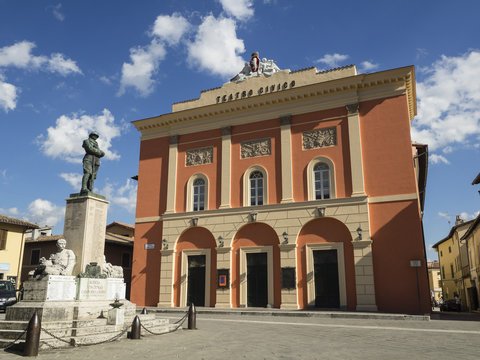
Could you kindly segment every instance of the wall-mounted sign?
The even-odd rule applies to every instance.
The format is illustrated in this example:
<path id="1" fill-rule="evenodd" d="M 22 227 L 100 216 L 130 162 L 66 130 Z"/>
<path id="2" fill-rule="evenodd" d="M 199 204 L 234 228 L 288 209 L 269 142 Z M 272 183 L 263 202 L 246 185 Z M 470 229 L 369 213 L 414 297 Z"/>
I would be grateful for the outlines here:
<path id="1" fill-rule="evenodd" d="M 9 271 L 10 265 L 9 263 L 0 263 L 0 271 Z"/>
<path id="2" fill-rule="evenodd" d="M 229 269 L 218 269 L 217 272 L 217 288 L 222 289 L 228 289 L 229 283 Z"/>
<path id="3" fill-rule="evenodd" d="M 148 250 L 155 249 L 155 244 L 153 243 L 148 243 L 150 244 L 145 244 L 144 247 L 145 250 Z"/>
<path id="4" fill-rule="evenodd" d="M 413 267 L 421 267 L 421 260 L 410 260 L 410 266 Z"/>

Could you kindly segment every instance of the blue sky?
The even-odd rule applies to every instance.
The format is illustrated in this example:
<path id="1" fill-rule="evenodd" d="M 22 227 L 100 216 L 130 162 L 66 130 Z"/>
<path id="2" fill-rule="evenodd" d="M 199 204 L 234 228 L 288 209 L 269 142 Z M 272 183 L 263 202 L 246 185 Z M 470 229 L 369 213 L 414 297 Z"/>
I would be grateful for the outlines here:
<path id="1" fill-rule="evenodd" d="M 119 0 L 79 1 L 0 0 L 0 154 L 0 213 L 55 226 L 54 233 L 62 233 L 65 198 L 78 191 L 81 175 L 82 141 L 92 129 L 100 133 L 100 145 L 106 152 L 95 186 L 97 192 L 106 195 L 111 202 L 108 220 L 134 224 L 136 183 L 129 178 L 138 172 L 139 134 L 129 122 L 170 112 L 172 103 L 199 97 L 200 91 L 220 86 L 237 73 L 253 51 L 260 51 L 260 57 L 272 58 L 280 68 L 295 70 L 313 66 L 324 69 L 356 63 L 359 72 L 372 72 L 410 65 L 416 66 L 418 116 L 412 123 L 413 140 L 429 144 L 430 153 L 424 222 L 427 248 L 448 234 L 457 213 L 469 220 L 480 210 L 480 196 L 471 182 L 480 171 L 480 23 L 478 19 L 480 4 L 477 0 L 447 1 L 294 1 L 290 0 L 130 1 Z M 428 259 L 436 259 L 436 254 L 428 249 Z"/>

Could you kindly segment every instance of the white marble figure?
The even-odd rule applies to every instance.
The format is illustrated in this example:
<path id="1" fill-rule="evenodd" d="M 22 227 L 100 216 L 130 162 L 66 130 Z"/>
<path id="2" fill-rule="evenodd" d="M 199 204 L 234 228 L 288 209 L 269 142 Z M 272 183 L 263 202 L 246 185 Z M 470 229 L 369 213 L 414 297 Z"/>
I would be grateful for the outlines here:
<path id="1" fill-rule="evenodd" d="M 122 280 L 124 276 L 123 272 L 123 268 L 120 266 L 113 265 L 110 263 L 106 262 L 106 259 L 104 255 L 104 258 L 102 270 L 105 275 L 107 275 L 107 278 L 122 278 Z"/>
<path id="2" fill-rule="evenodd" d="M 66 248 L 66 240 L 63 238 L 58 239 L 56 244 L 58 249 L 58 252 L 51 254 L 48 260 L 43 257 L 40 259 L 40 263 L 37 268 L 29 273 L 34 278 L 38 280 L 42 279 L 45 275 L 56 275 L 71 276 L 74 267 L 76 262 L 76 257 L 72 250 Z"/>
<path id="3" fill-rule="evenodd" d="M 277 72 L 281 69 L 275 64 L 274 60 L 268 60 L 267 58 L 263 58 L 260 62 L 258 59 L 258 53 L 256 52 L 252 54 L 252 60 L 249 62 L 245 62 L 243 69 L 234 77 L 229 81 L 234 82 L 240 82 L 245 80 L 250 77 L 259 76 L 262 74 L 268 77 Z"/>

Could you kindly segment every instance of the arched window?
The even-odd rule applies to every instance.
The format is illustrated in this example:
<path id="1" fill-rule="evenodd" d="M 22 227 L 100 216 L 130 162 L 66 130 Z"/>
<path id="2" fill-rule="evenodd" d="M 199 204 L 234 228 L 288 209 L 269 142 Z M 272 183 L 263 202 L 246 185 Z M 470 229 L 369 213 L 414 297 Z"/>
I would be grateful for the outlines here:
<path id="1" fill-rule="evenodd" d="M 199 178 L 194 181 L 193 186 L 193 196 L 192 203 L 193 207 L 192 209 L 193 211 L 197 211 L 204 210 L 205 206 L 205 183 L 204 179 L 200 178 Z"/>
<path id="2" fill-rule="evenodd" d="M 263 174 L 259 171 L 255 171 L 250 174 L 249 178 L 250 184 L 250 205 L 254 206 L 255 205 L 263 205 Z"/>
<path id="3" fill-rule="evenodd" d="M 204 174 L 198 173 L 189 178 L 187 183 L 186 190 L 186 211 L 200 211 L 209 209 L 208 192 L 209 194 L 209 180 Z"/>
<path id="4" fill-rule="evenodd" d="M 261 166 L 257 165 L 253 165 L 246 170 L 243 176 L 243 206 L 251 206 L 264 205 L 268 204 L 268 175 L 265 169 Z"/>
<path id="5" fill-rule="evenodd" d="M 330 177 L 329 173 L 330 173 L 328 165 L 324 163 L 320 162 L 314 166 L 313 174 L 314 176 L 315 200 L 322 199 L 330 199 Z"/>
<path id="6" fill-rule="evenodd" d="M 336 198 L 336 193 L 334 163 L 328 158 L 324 156 L 319 156 L 310 161 L 306 169 L 308 200 L 324 200 Z"/>

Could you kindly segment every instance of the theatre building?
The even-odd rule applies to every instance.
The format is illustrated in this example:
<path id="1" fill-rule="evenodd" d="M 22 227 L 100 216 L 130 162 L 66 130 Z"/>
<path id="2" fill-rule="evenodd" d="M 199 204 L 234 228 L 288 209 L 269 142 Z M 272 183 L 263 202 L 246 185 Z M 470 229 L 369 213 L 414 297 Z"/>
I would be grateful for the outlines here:
<path id="1" fill-rule="evenodd" d="M 140 306 L 184 307 L 193 302 L 196 306 L 232 308 L 251 307 L 270 307 L 295 309 L 330 308 L 343 310 L 430 313 L 429 291 L 422 226 L 422 216 L 427 164 L 426 146 L 412 143 L 409 126 L 416 113 L 415 74 L 412 66 L 369 74 L 358 74 L 354 65 L 321 72 L 313 68 L 296 71 L 282 70 L 267 76 L 262 74 L 227 83 L 218 88 L 201 92 L 200 98 L 173 104 L 171 113 L 132 122 L 141 134 L 131 300 Z"/>

